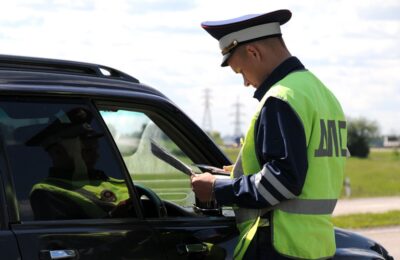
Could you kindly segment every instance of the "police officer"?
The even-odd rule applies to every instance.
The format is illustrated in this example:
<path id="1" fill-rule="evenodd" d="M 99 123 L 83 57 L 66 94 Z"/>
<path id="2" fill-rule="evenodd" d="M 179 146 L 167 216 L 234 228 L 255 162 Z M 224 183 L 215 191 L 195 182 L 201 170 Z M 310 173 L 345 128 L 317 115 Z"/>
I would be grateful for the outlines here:
<path id="1" fill-rule="evenodd" d="M 260 103 L 251 122 L 239 155 L 228 180 L 218 179 L 207 173 L 192 176 L 192 188 L 199 200 L 204 201 L 216 200 L 219 205 L 230 205 L 234 207 L 240 237 L 234 252 L 234 259 L 324 259 L 332 257 L 335 252 L 335 238 L 331 217 L 342 186 L 347 143 L 346 122 L 342 108 L 332 92 L 295 57 L 290 54 L 282 38 L 281 26 L 291 18 L 291 12 L 286 9 L 258 15 L 249 15 L 229 20 L 202 23 L 202 27 L 212 36 L 218 40 L 223 57 L 222 66 L 230 66 L 235 73 L 242 75 L 245 86 L 253 86 L 255 90 L 254 96 Z"/>
<path id="2" fill-rule="evenodd" d="M 79 107 L 67 112 L 68 122 L 63 122 L 58 119 L 27 141 L 27 145 L 42 146 L 48 154 L 53 164 L 49 171 L 48 177 L 33 186 L 30 196 L 30 201 L 36 219 L 43 220 L 66 219 L 93 218 L 116 217 L 128 217 L 131 210 L 130 203 L 128 203 L 129 193 L 124 181 L 109 177 L 102 171 L 96 169 L 95 165 L 98 159 L 98 139 L 104 135 L 95 131 L 90 124 L 92 116 L 88 110 Z"/>

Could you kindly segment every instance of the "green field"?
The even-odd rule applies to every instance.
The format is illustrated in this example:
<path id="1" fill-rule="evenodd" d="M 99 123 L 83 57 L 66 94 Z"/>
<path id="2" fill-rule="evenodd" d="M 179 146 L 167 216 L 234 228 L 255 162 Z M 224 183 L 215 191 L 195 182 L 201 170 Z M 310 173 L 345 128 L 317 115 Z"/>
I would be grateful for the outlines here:
<path id="1" fill-rule="evenodd" d="M 239 152 L 239 148 L 234 148 L 220 147 L 220 148 L 225 154 L 232 162 L 236 162 L 235 161 Z"/>
<path id="2" fill-rule="evenodd" d="M 133 175 L 134 182 L 149 188 L 159 195 L 162 199 L 174 202 L 178 204 L 183 206 L 187 206 L 193 204 L 194 198 L 190 196 L 191 192 L 190 183 L 189 177 L 182 173 L 178 172 L 173 173 L 149 174 L 137 174 Z"/>
<path id="3" fill-rule="evenodd" d="M 339 216 L 333 218 L 333 222 L 335 226 L 343 228 L 353 228 L 351 229 L 366 228 L 379 227 L 400 225 L 400 211 L 389 211 L 384 213 L 377 213 L 371 214 L 373 213 L 363 214 L 355 214 Z"/>
<path id="4" fill-rule="evenodd" d="M 370 153 L 369 158 L 365 159 L 354 158 L 352 157 L 347 160 L 346 164 L 345 175 L 350 178 L 352 192 L 351 193 L 351 198 L 366 197 L 393 196 L 400 196 L 400 156 L 398 151 L 390 149 L 384 150 L 378 150 L 372 149 Z M 226 155 L 234 162 L 239 151 L 239 148 L 222 148 Z"/>
<path id="5" fill-rule="evenodd" d="M 352 190 L 352 197 L 368 197 L 391 196 L 400 196 L 400 156 L 393 150 L 372 150 L 368 159 L 349 158 L 346 165 L 346 170 L 345 174 L 350 177 Z"/>

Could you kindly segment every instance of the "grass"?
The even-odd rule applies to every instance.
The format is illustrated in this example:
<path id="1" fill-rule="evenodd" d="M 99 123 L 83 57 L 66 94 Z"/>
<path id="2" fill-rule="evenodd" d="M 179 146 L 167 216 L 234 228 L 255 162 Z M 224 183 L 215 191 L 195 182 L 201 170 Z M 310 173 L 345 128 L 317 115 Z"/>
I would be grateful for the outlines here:
<path id="1" fill-rule="evenodd" d="M 353 229 L 368 228 L 376 227 L 391 226 L 400 225 L 400 211 L 390 211 L 383 213 L 371 213 L 355 214 L 333 217 L 333 222 L 335 226 L 342 228 L 349 228 Z"/>
<path id="2" fill-rule="evenodd" d="M 234 148 L 224 147 L 220 147 L 227 157 L 233 162 L 235 162 L 237 158 L 238 154 L 240 150 L 240 148 Z"/>
<path id="3" fill-rule="evenodd" d="M 372 149 L 368 158 L 364 159 L 351 157 L 346 161 L 345 176 L 349 176 L 351 183 L 351 198 L 370 197 L 393 196 L 400 196 L 400 156 L 398 151 L 391 149 L 386 149 L 382 150 Z M 223 148 L 223 150 L 228 157 L 234 162 L 239 151 L 239 148 Z"/>
<path id="4" fill-rule="evenodd" d="M 346 169 L 345 174 L 351 179 L 352 197 L 369 197 L 392 196 L 400 196 L 400 156 L 393 150 L 376 150 L 372 149 L 370 155 L 367 159 L 349 158 L 346 164 Z"/>
<path id="5" fill-rule="evenodd" d="M 174 202 L 180 205 L 185 206 L 192 205 L 194 199 L 190 196 L 191 190 L 189 177 L 184 174 L 180 172 L 164 172 L 159 174 L 149 173 L 141 173 L 143 174 L 136 173 L 132 176 L 135 182 L 149 188 L 158 194 L 162 199 Z"/>

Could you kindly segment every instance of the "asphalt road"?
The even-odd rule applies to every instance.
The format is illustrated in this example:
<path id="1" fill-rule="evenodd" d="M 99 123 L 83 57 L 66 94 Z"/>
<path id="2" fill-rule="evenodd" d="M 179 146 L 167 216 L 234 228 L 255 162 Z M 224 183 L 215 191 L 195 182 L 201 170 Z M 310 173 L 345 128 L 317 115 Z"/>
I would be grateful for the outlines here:
<path id="1" fill-rule="evenodd" d="M 384 212 L 392 210 L 400 210 L 400 197 L 398 196 L 396 197 L 383 197 L 373 198 L 351 199 L 343 199 L 339 200 L 333 213 L 334 216 L 340 215 L 360 213 L 377 213 Z"/>
<path id="2" fill-rule="evenodd" d="M 372 239 L 382 245 L 394 258 L 394 259 L 398 259 L 400 260 L 400 226 L 395 227 L 377 228 L 370 229 L 352 230 L 355 232 L 365 236 Z"/>

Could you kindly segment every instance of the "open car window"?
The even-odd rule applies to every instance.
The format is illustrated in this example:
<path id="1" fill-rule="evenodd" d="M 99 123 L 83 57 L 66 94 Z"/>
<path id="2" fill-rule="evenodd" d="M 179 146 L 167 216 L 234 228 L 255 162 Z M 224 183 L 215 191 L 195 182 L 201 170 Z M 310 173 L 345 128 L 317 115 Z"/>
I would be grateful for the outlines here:
<path id="1" fill-rule="evenodd" d="M 184 207 L 192 207 L 195 202 L 195 198 L 190 186 L 190 179 L 182 164 L 186 166 L 186 171 L 192 169 L 193 171 L 200 172 L 198 168 L 194 166 L 192 161 L 164 131 L 144 112 L 124 109 L 112 110 L 101 109 L 100 113 L 109 129 L 116 143 L 131 177 L 134 183 L 150 188 L 153 191 L 164 201 L 171 202 Z M 170 161 L 176 159 L 175 163 Z M 182 166 L 178 166 L 179 162 Z"/>

